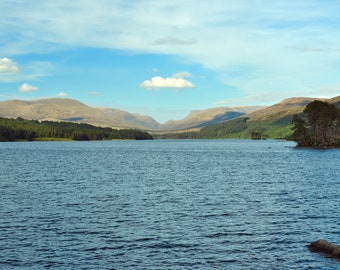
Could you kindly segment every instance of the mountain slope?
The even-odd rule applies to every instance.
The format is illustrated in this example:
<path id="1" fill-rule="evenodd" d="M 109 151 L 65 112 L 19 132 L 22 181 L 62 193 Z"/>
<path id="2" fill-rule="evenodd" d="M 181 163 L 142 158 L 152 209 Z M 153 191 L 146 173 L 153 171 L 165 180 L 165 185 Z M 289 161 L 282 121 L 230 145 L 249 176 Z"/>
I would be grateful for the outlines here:
<path id="1" fill-rule="evenodd" d="M 290 115 L 296 114 L 302 111 L 306 105 L 316 99 L 314 98 L 296 97 L 292 98 L 289 98 L 271 106 L 249 113 L 245 116 L 253 120 L 258 120 L 256 121 L 262 120 L 275 119 L 284 117 Z"/>
<path id="2" fill-rule="evenodd" d="M 112 117 L 118 120 L 122 123 L 124 124 L 128 123 L 130 126 L 139 128 L 143 129 L 152 130 L 158 129 L 160 125 L 157 121 L 150 117 L 145 115 L 137 114 L 132 114 L 128 112 L 121 110 L 109 108 L 100 108 L 100 111 L 101 110 L 110 117 Z"/>
<path id="3" fill-rule="evenodd" d="M 185 130 L 193 128 L 198 128 L 206 126 L 211 124 L 220 123 L 232 119 L 236 118 L 243 115 L 248 112 L 252 112 L 262 108 L 264 108 L 260 106 L 250 106 L 246 107 L 222 107 L 214 108 L 203 110 L 192 111 L 188 116 L 181 120 L 174 121 L 174 120 L 169 121 L 159 127 L 162 131 L 179 130 Z"/>
<path id="4" fill-rule="evenodd" d="M 247 114 L 239 118 L 228 121 L 220 124 L 210 125 L 201 129 L 199 136 L 201 138 L 249 138 L 253 134 L 260 134 L 260 136 L 264 135 L 265 137 L 269 136 L 271 138 L 285 138 L 293 133 L 291 129 L 292 126 L 291 121 L 294 114 L 297 114 L 302 112 L 307 104 L 315 100 L 321 100 L 332 103 L 333 103 L 340 108 L 340 96 L 330 99 L 306 98 L 292 98 L 286 99 L 272 106 Z"/>
<path id="5" fill-rule="evenodd" d="M 336 96 L 338 97 L 331 98 L 329 101 L 329 102 L 334 104 L 336 106 L 340 108 L 340 96 Z"/>
<path id="6" fill-rule="evenodd" d="M 51 98 L 49 99 L 45 99 L 29 101 L 13 100 L 0 102 L 0 117 L 15 118 L 20 117 L 26 119 L 42 120 L 61 121 L 67 121 L 81 123 L 86 123 L 98 126 L 112 127 L 117 128 L 128 128 L 153 129 L 158 123 L 150 117 L 137 115 L 133 115 L 123 111 L 117 110 L 94 108 L 86 105 L 76 100 L 63 98 Z"/>

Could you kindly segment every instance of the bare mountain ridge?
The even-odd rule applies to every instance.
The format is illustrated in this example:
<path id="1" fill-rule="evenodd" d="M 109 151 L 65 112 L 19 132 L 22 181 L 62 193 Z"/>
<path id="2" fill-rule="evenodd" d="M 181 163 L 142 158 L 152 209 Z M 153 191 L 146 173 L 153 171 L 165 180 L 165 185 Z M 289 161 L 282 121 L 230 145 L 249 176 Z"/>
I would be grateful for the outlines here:
<path id="1" fill-rule="evenodd" d="M 110 117 L 119 119 L 119 120 L 123 126 L 127 124 L 127 123 L 131 125 L 131 127 L 135 128 L 151 130 L 154 130 L 159 128 L 160 124 L 155 120 L 151 117 L 144 115 L 143 115 L 136 113 L 133 114 L 125 111 L 111 108 L 94 108 L 103 111 L 104 113 L 109 115 Z"/>
<path id="2" fill-rule="evenodd" d="M 291 98 L 285 99 L 278 103 L 268 107 L 246 114 L 245 117 L 249 117 L 251 121 L 257 121 L 281 118 L 292 115 L 297 114 L 302 112 L 307 104 L 315 100 L 326 100 L 328 99 L 323 99 L 303 97 L 293 97 L 295 98 Z"/>
<path id="3" fill-rule="evenodd" d="M 137 114 L 130 114 L 124 111 L 112 109 L 93 108 L 82 103 L 76 100 L 63 98 L 53 98 L 49 99 L 45 99 L 29 101 L 13 100 L 0 102 L 0 117 L 14 118 L 21 117 L 27 119 L 58 121 L 66 121 L 82 123 L 86 123 L 98 126 L 118 128 L 129 128 L 150 129 L 150 127 L 155 128 L 159 125 L 155 120 L 150 117 L 145 116 L 141 116 Z"/>
<path id="4" fill-rule="evenodd" d="M 110 108 L 94 108 L 75 100 L 67 98 L 51 98 L 28 101 L 16 100 L 0 101 L 0 117 L 14 118 L 21 117 L 27 119 L 58 121 L 66 121 L 92 124 L 92 125 L 117 128 L 135 128 L 152 131 L 163 130 L 183 130 L 198 127 L 202 127 L 212 123 L 219 123 L 242 115 L 247 112 L 253 111 L 262 108 L 257 106 L 241 107 L 223 107 L 191 112 L 186 118 L 176 121 L 169 121 L 162 125 L 152 118 L 148 116 L 138 114 L 134 114 L 121 110 Z"/>

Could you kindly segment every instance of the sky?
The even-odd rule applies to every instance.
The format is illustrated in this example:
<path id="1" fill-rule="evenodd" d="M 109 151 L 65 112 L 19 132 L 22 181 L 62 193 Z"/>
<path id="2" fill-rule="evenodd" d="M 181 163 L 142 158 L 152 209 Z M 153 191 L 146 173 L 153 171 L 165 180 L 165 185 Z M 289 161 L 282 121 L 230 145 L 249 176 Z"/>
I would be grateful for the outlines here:
<path id="1" fill-rule="evenodd" d="M 90 106 L 115 108 L 150 116 L 162 123 L 170 119 L 177 120 L 185 117 L 190 111 L 225 106 L 235 106 L 272 105 L 286 98 L 295 97 L 334 97 L 340 95 L 340 0 L 334 0 L 162 0 L 71 0 L 0 0 L 0 101 L 13 99 L 30 100 L 55 97 L 76 99 Z"/>

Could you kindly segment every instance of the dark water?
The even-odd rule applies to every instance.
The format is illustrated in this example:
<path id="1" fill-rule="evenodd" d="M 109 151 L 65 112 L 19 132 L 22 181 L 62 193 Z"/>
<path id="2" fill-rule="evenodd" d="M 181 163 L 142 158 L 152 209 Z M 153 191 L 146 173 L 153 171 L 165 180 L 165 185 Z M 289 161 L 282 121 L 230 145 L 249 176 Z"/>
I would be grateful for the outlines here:
<path id="1" fill-rule="evenodd" d="M 312 241 L 322 238 L 340 244 L 340 150 L 319 150 L 295 149 L 293 142 L 227 140 L 211 141 L 189 141 L 132 141 L 0 143 L 0 269 L 266 269 L 340 269 L 340 262 L 309 251 L 307 245 Z"/>

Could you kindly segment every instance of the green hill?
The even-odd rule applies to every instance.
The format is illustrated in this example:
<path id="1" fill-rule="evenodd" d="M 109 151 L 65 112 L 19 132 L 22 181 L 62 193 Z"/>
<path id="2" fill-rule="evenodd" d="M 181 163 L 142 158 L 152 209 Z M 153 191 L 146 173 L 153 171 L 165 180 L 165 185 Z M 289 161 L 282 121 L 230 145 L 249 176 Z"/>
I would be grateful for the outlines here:
<path id="1" fill-rule="evenodd" d="M 201 129 L 199 133 L 199 137 L 204 138 L 236 138 L 245 139 L 253 137 L 257 139 L 266 138 L 273 138 L 277 139 L 281 138 L 285 138 L 291 134 L 292 123 L 291 125 L 292 116 L 288 115 L 286 116 L 274 119 L 262 120 L 253 120 L 247 117 L 243 117 L 231 120 L 220 124 L 210 125 Z"/>
<path id="2" fill-rule="evenodd" d="M 269 138 L 276 139 L 282 139 L 290 137 L 293 132 L 292 127 L 293 129 L 292 119 L 295 114 L 301 114 L 308 104 L 315 100 L 320 100 L 329 102 L 339 106 L 340 102 L 340 96 L 330 99 L 302 98 L 292 98 L 284 100 L 283 101 L 272 106 L 249 113 L 237 118 L 221 123 L 208 125 L 200 129 L 200 131 L 194 132 L 175 133 L 169 134 L 163 134 L 160 136 L 155 136 L 155 138 L 196 138 L 213 139 L 234 138 L 247 139 L 251 138 L 256 139 L 265 139 Z"/>

